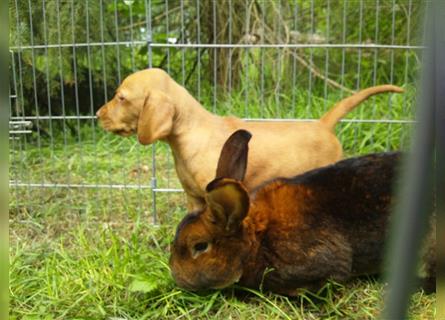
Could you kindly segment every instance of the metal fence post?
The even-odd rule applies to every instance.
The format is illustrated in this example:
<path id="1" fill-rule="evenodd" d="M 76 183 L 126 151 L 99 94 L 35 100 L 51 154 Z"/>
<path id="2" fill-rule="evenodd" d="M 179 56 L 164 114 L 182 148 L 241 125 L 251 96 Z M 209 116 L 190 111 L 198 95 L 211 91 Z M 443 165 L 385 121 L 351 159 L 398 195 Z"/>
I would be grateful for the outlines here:
<path id="1" fill-rule="evenodd" d="M 423 59 L 423 66 L 421 84 L 421 92 L 417 101 L 417 113 L 418 125 L 413 136 L 411 153 L 407 159 L 402 178 L 402 183 L 398 195 L 398 202 L 396 206 L 394 223 L 392 227 L 393 234 L 386 259 L 389 265 L 388 280 L 389 284 L 385 306 L 381 315 L 381 319 L 406 319 L 410 296 L 414 286 L 414 278 L 419 250 L 429 217 L 432 210 L 433 190 L 434 141 L 435 108 L 439 107 L 438 102 L 435 98 L 436 92 L 439 88 L 435 80 L 436 72 L 436 66 L 440 65 L 440 58 L 443 63 L 443 56 L 436 56 L 436 41 L 439 41 L 439 34 L 435 24 L 436 13 L 441 1 L 436 1 L 431 4 L 426 26 L 427 46 Z"/>
<path id="2" fill-rule="evenodd" d="M 156 163 L 156 142 L 152 146 L 152 176 L 150 186 L 151 186 L 152 200 L 152 206 L 153 224 L 157 224 L 157 213 L 156 200 L 157 202 L 156 194 L 157 190 Z M 152 36 L 151 15 L 151 0 L 145 1 L 146 7 L 146 23 L 147 33 L 146 37 L 147 45 L 147 52 L 148 68 L 152 68 L 152 44 L 153 40 Z"/>

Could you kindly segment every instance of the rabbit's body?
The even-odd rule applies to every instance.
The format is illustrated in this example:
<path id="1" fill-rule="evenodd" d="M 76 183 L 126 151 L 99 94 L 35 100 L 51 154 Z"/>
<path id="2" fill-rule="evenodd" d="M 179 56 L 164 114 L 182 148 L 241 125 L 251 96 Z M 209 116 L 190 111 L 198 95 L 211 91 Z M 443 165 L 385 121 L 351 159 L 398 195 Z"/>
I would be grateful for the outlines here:
<path id="1" fill-rule="evenodd" d="M 215 180 L 207 186 L 206 205 L 204 210 L 187 215 L 179 225 L 171 250 L 170 265 L 174 277 L 179 286 L 192 290 L 226 287 L 238 281 L 243 286 L 262 289 L 293 296 L 298 288 L 317 289 L 328 280 L 345 281 L 353 276 L 380 273 L 389 223 L 394 181 L 400 157 L 400 153 L 383 153 L 348 159 L 326 167 L 310 171 L 291 179 L 276 179 L 264 184 L 249 194 L 242 183 L 247 164 L 247 144 L 251 135 L 245 131 L 236 131 L 223 147 Z"/>
<path id="2" fill-rule="evenodd" d="M 385 240 L 390 208 L 394 170 L 399 159 L 399 153 L 387 153 L 344 160 L 330 166 L 312 171 L 292 179 L 278 179 L 259 188 L 252 196 L 251 208 L 242 226 L 251 234 L 252 250 L 246 261 L 240 284 L 257 288 L 262 282 L 264 288 L 277 292 L 289 294 L 297 288 L 304 287 L 317 287 L 329 278 L 340 281 L 356 275 L 377 273 L 380 269 Z M 262 277 L 268 268 L 267 276 Z"/>

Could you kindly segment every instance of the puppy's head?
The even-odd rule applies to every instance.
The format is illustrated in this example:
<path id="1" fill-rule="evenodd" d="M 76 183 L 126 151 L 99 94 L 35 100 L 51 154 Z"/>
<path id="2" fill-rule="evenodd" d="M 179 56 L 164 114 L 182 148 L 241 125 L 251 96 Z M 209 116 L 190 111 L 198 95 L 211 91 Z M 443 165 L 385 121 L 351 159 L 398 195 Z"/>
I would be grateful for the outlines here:
<path id="1" fill-rule="evenodd" d="M 148 69 L 131 74 L 125 79 L 118 88 L 113 98 L 100 108 L 96 114 L 102 127 L 106 130 L 122 136 L 129 136 L 137 133 L 140 144 L 151 144 L 156 140 L 165 138 L 171 133 L 175 111 L 175 106 L 172 101 L 168 96 L 169 81 L 173 81 L 165 72 L 159 69 Z"/>

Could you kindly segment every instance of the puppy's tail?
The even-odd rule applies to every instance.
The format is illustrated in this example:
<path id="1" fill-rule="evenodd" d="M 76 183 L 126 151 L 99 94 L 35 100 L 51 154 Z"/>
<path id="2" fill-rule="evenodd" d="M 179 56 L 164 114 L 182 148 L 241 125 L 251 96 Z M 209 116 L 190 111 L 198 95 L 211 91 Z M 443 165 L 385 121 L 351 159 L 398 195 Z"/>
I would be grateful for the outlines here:
<path id="1" fill-rule="evenodd" d="M 381 85 L 368 88 L 360 91 L 344 99 L 339 102 L 329 111 L 324 115 L 323 115 L 319 121 L 332 131 L 338 122 L 345 116 L 362 102 L 367 99 L 371 96 L 381 93 L 386 92 L 392 92 L 401 93 L 405 91 L 401 88 L 393 85 Z"/>

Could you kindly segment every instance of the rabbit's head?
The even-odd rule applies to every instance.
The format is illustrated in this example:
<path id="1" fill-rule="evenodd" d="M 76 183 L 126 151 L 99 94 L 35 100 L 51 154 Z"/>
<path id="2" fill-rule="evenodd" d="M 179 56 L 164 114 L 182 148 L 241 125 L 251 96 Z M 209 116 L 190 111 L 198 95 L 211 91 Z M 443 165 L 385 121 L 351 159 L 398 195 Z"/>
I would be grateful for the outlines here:
<path id="1" fill-rule="evenodd" d="M 237 282 L 242 275 L 243 264 L 249 253 L 249 242 L 246 231 L 243 227 L 243 221 L 249 210 L 249 195 L 242 183 L 245 173 L 247 164 L 248 142 L 251 137 L 250 133 L 244 130 L 237 130 L 224 144 L 217 167 L 216 179 L 209 183 L 206 189 L 206 206 L 204 210 L 187 214 L 177 227 L 175 238 L 171 246 L 170 267 L 174 278 L 179 286 L 189 290 L 197 290 L 207 288 L 222 288 Z"/>

